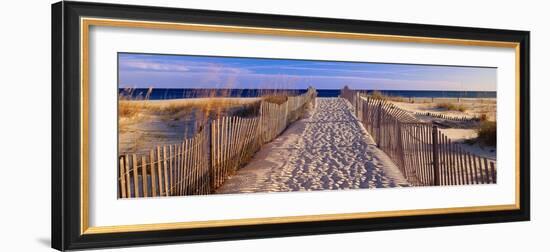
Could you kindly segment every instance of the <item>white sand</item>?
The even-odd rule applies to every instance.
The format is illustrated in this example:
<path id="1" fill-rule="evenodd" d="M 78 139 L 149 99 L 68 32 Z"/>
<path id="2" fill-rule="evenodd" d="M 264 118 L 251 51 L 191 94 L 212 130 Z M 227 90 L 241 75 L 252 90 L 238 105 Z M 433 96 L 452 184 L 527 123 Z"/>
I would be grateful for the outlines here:
<path id="1" fill-rule="evenodd" d="M 489 120 L 494 121 L 496 116 L 496 99 L 492 98 L 485 98 L 481 99 L 471 98 L 462 98 L 458 103 L 456 99 L 449 99 L 437 98 L 432 102 L 415 103 L 392 101 L 393 104 L 405 110 L 412 112 L 423 113 L 430 112 L 430 113 L 456 117 L 462 117 L 471 118 L 478 117 L 485 113 Z M 442 102 L 451 103 L 458 105 L 462 105 L 466 110 L 463 112 L 436 108 L 437 104 Z M 429 117 L 424 117 L 420 116 L 419 119 L 429 119 Z"/>
<path id="2" fill-rule="evenodd" d="M 241 169 L 218 189 L 217 193 L 301 191 L 337 189 L 375 188 L 409 186 L 407 182 L 398 169 L 388 156 L 375 146 L 374 142 L 353 114 L 351 105 L 345 100 L 340 98 L 316 98 L 316 108 L 303 118 L 294 123 L 280 136 L 263 147 L 246 166 Z"/>
<path id="3" fill-rule="evenodd" d="M 392 100 L 392 103 L 405 110 L 411 112 L 418 112 L 423 113 L 427 112 L 449 116 L 473 118 L 482 114 L 486 114 L 489 120 L 495 120 L 496 112 L 496 99 L 490 98 L 479 99 L 475 98 L 462 98 L 460 103 L 467 109 L 463 112 L 457 111 L 451 111 L 434 108 L 438 102 L 454 102 L 450 99 L 445 100 L 438 97 L 433 103 L 428 101 L 421 103 L 397 102 Z M 448 128 L 440 127 L 440 130 L 453 142 L 459 144 L 464 150 L 476 155 L 487 158 L 492 160 L 496 160 L 496 147 L 483 146 L 476 143 L 472 144 L 465 143 L 465 141 L 477 138 L 477 128 L 480 123 L 473 121 L 458 121 L 448 120 L 427 116 L 418 116 L 417 114 L 416 118 L 425 122 L 434 122 L 446 125 Z M 458 103 L 455 99 L 454 103 Z"/>
<path id="4" fill-rule="evenodd" d="M 440 129 L 440 131 L 448 137 L 451 141 L 460 145 L 464 150 L 476 155 L 487 158 L 491 160 L 496 160 L 496 147 L 483 146 L 476 143 L 470 144 L 464 142 L 477 137 L 477 130 L 473 129 L 461 129 L 449 128 L 447 129 Z"/>

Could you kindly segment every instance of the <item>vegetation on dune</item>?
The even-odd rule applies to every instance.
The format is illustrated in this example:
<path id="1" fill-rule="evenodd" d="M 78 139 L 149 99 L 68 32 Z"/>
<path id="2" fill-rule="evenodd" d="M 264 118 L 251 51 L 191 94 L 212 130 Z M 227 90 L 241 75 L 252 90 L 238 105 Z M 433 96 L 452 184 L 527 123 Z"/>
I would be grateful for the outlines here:
<path id="1" fill-rule="evenodd" d="M 482 121 L 477 131 L 478 133 L 478 141 L 483 144 L 489 146 L 496 146 L 497 138 L 497 133 L 496 122 L 488 121 Z"/>
<path id="2" fill-rule="evenodd" d="M 243 106 L 239 109 L 233 112 L 232 114 L 233 116 L 244 117 L 252 117 L 259 116 L 260 110 L 260 103 L 258 102 L 250 104 L 248 104 Z"/>
<path id="3" fill-rule="evenodd" d="M 375 90 L 370 93 L 370 96 L 376 99 L 380 99 L 385 100 L 386 98 L 386 97 L 381 91 Z"/>
<path id="4" fill-rule="evenodd" d="M 406 98 L 399 96 L 393 96 L 387 95 L 378 90 L 373 90 L 375 91 L 368 92 L 368 93 L 371 97 L 375 99 L 386 100 L 390 101 L 403 102 L 407 101 Z"/>
<path id="5" fill-rule="evenodd" d="M 199 109 L 206 113 L 223 110 L 223 109 L 245 105 L 251 103 L 238 100 L 219 98 L 205 98 L 207 99 L 188 100 L 154 101 L 133 101 L 123 100 L 119 101 L 119 117 L 132 117 L 141 112 L 153 113 L 163 115 L 171 115 L 188 112 L 194 109 Z"/>
<path id="6" fill-rule="evenodd" d="M 162 120 L 167 127 L 176 127 L 173 121 L 190 120 L 191 118 L 200 124 L 204 124 L 210 118 L 216 118 L 227 115 L 231 116 L 250 117 L 259 115 L 259 100 L 255 100 L 245 101 L 237 99 L 217 98 L 207 98 L 203 99 L 192 99 L 170 100 L 157 101 L 145 100 L 119 100 L 119 132 L 125 132 L 131 129 L 131 126 L 139 123 Z"/>
<path id="7" fill-rule="evenodd" d="M 133 97 L 135 90 L 134 88 L 126 88 L 121 92 L 119 93 L 118 98 L 119 102 L 118 113 L 119 118 L 133 118 L 139 115 L 139 114 L 143 109 L 147 108 L 147 102 L 143 102 L 148 100 L 152 92 L 152 88 L 149 88 L 144 97 L 143 94 L 138 94 L 134 99 Z M 141 102 L 131 102 L 133 101 L 143 101 Z"/>
<path id="8" fill-rule="evenodd" d="M 169 116 L 180 116 L 195 111 L 200 111 L 206 115 L 221 113 L 233 108 L 236 115 L 245 117 L 257 115 L 259 108 L 259 104 L 258 100 L 252 101 L 245 101 L 237 98 L 233 99 L 226 97 L 204 97 L 204 99 L 186 99 L 158 101 L 149 100 L 152 89 L 149 89 L 146 94 L 134 96 L 134 89 L 125 89 L 119 96 L 119 119 L 134 119 L 143 114 L 153 114 Z M 282 104 L 288 101 L 289 93 L 280 92 L 276 93 L 266 94 L 260 98 L 268 103 Z"/>
<path id="9" fill-rule="evenodd" d="M 479 120 L 480 121 L 482 121 L 483 122 L 488 120 L 488 115 L 485 113 L 484 113 L 480 115 Z"/>
<path id="10" fill-rule="evenodd" d="M 390 96 L 388 99 L 392 101 L 401 102 L 408 102 L 408 99 L 404 97 L 398 96 Z"/>
<path id="11" fill-rule="evenodd" d="M 262 96 L 262 98 L 265 102 L 274 103 L 279 105 L 285 103 L 288 99 L 288 95 L 282 94 L 272 94 L 268 95 Z"/>
<path id="12" fill-rule="evenodd" d="M 142 109 L 146 105 L 144 104 L 135 103 L 131 103 L 124 101 L 119 101 L 119 107 L 118 112 L 119 118 L 132 118 L 136 116 Z"/>
<path id="13" fill-rule="evenodd" d="M 441 109 L 443 109 L 451 111 L 458 111 L 463 112 L 467 109 L 466 108 L 463 104 L 450 103 L 446 102 L 444 103 L 440 103 L 436 104 L 436 108 Z"/>

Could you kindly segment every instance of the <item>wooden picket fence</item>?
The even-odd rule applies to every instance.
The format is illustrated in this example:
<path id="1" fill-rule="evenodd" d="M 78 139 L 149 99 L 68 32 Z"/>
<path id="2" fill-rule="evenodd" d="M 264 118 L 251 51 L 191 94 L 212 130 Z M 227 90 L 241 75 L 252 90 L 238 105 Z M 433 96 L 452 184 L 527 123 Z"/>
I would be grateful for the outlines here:
<path id="1" fill-rule="evenodd" d="M 185 140 L 179 144 L 158 146 L 154 149 L 150 150 L 149 155 L 129 154 L 119 156 L 119 197 L 124 198 L 168 196 L 175 195 L 204 194 L 208 194 L 210 189 L 207 185 L 211 175 L 208 171 L 208 135 L 206 130 L 203 129 L 193 137 Z"/>
<path id="2" fill-rule="evenodd" d="M 414 185 L 452 185 L 496 183 L 496 166 L 495 161 L 476 155 L 464 150 L 460 145 L 454 143 L 439 130 L 437 126 L 430 123 L 421 122 L 407 112 L 386 101 L 377 99 L 348 90 L 343 90 L 340 96 L 346 99 L 354 106 L 356 114 L 366 129 L 371 135 L 379 148 L 385 152 L 395 163 L 409 182 Z"/>
<path id="3" fill-rule="evenodd" d="M 414 112 L 415 115 L 422 116 L 428 116 L 436 118 L 445 119 L 443 120 L 462 121 L 477 121 L 481 120 L 477 117 L 456 116 L 444 115 L 444 114 L 429 112 Z"/>
<path id="4" fill-rule="evenodd" d="M 229 117 L 223 117 L 212 121 L 211 126 L 211 134 L 212 138 L 211 147 L 211 170 L 212 178 L 211 182 L 212 188 L 217 188 L 222 185 L 227 176 L 234 173 L 239 168 L 242 163 L 247 161 L 260 147 L 258 126 L 260 117 L 251 118 Z"/>
<path id="5" fill-rule="evenodd" d="M 118 185 L 118 198 L 126 198 L 149 197 L 209 194 L 222 185 L 226 178 L 234 173 L 260 149 L 261 145 L 274 139 L 285 130 L 288 125 L 299 118 L 304 112 L 307 106 L 315 101 L 316 93 L 315 89 L 311 88 L 306 93 L 299 96 L 289 97 L 287 101 L 281 104 L 275 104 L 262 101 L 259 116 L 246 118 L 242 117 L 223 117 L 211 120 L 205 125 L 192 137 L 184 140 L 180 144 L 158 146 L 147 153 L 126 153 L 119 156 Z"/>

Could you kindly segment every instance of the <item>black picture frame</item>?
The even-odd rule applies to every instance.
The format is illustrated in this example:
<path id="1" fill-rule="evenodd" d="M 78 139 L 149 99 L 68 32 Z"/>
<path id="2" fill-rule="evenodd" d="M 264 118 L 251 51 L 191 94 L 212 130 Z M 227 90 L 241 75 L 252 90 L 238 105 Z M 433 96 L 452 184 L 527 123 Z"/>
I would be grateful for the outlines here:
<path id="1" fill-rule="evenodd" d="M 530 217 L 530 145 L 529 41 L 530 36 L 528 31 L 521 31 L 447 26 L 307 17 L 172 8 L 110 4 L 74 2 L 64 1 L 52 5 L 52 155 L 52 217 L 52 247 L 59 250 L 65 250 L 164 243 L 243 239 L 383 230 L 520 221 L 528 221 Z M 79 168 L 81 161 L 80 137 L 81 117 L 80 98 L 80 18 L 86 16 L 121 19 L 195 23 L 224 25 L 341 32 L 474 40 L 487 40 L 519 43 L 519 82 L 520 136 L 519 145 L 519 209 L 482 212 L 455 213 L 327 221 L 298 222 L 278 224 L 246 225 L 238 226 L 95 234 L 81 234 L 81 172 Z"/>

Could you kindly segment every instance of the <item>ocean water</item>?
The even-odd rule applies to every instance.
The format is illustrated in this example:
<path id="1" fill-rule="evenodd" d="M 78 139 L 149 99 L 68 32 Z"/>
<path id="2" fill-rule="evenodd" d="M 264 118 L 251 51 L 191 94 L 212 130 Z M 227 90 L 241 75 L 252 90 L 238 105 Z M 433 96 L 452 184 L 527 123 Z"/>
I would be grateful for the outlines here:
<path id="1" fill-rule="evenodd" d="M 153 89 L 149 95 L 148 99 L 152 100 L 175 99 L 209 97 L 257 97 L 277 93 L 283 93 L 291 95 L 298 95 L 307 92 L 307 89 L 284 90 L 262 89 L 162 89 Z M 424 97 L 429 98 L 433 97 L 450 98 L 496 98 L 496 92 L 492 91 L 440 91 L 396 90 L 380 90 L 384 95 L 406 97 Z M 148 89 L 133 89 L 129 91 L 125 89 L 119 89 L 119 94 L 127 97 L 131 97 L 135 99 L 139 98 L 143 98 L 147 95 Z M 338 97 L 340 94 L 340 89 L 317 89 L 318 97 Z M 359 90 L 363 92 L 372 92 L 369 90 Z"/>

